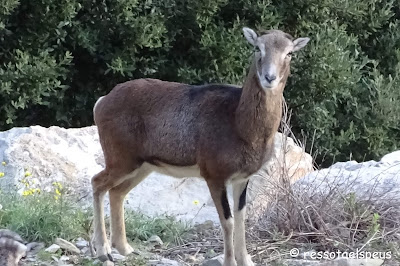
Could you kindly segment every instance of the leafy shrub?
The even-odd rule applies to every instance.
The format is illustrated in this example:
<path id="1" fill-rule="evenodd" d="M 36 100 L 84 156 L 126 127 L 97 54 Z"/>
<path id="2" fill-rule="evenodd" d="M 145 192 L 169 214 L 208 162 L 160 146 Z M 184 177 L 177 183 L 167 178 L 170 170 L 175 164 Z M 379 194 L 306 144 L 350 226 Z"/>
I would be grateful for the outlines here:
<path id="1" fill-rule="evenodd" d="M 242 36 L 241 27 L 248 26 L 260 29 L 279 28 L 296 36 L 309 36 L 313 40 L 304 51 L 298 54 L 293 63 L 293 70 L 286 89 L 285 96 L 294 113 L 292 120 L 298 138 L 303 133 L 317 151 L 318 161 L 346 160 L 350 157 L 360 160 L 375 158 L 399 146 L 399 112 L 396 103 L 399 99 L 399 73 L 400 51 L 399 12 L 400 2 L 393 0 L 321 0 L 291 0 L 287 1 L 267 0 L 203 0 L 197 1 L 163 0 L 144 1 L 132 0 L 119 0 L 112 3 L 104 0 L 83 1 L 75 0 L 35 0 L 29 1 L 1 0 L 3 9 L 0 13 L 0 37 L 2 44 L 0 51 L 0 129 L 33 124 L 71 126 L 84 126 L 92 124 L 92 108 L 97 98 L 105 94 L 118 83 L 129 79 L 150 77 L 189 83 L 220 83 L 242 84 L 249 64 L 251 49 Z"/>

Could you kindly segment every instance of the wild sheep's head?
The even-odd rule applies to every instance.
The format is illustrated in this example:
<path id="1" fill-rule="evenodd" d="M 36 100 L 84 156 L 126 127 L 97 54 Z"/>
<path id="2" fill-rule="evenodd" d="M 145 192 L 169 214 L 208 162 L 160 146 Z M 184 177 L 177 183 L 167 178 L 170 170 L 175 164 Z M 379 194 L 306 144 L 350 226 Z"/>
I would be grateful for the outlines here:
<path id="1" fill-rule="evenodd" d="M 297 51 L 304 47 L 309 42 L 310 38 L 300 38 L 293 40 L 292 36 L 280 30 L 271 30 L 263 32 L 261 36 L 258 36 L 256 32 L 249 28 L 245 27 L 243 29 L 244 35 L 250 44 L 254 46 L 256 50 L 255 54 L 256 70 L 261 87 L 265 90 L 275 88 L 279 84 L 283 77 L 287 74 L 289 70 L 292 53 Z"/>

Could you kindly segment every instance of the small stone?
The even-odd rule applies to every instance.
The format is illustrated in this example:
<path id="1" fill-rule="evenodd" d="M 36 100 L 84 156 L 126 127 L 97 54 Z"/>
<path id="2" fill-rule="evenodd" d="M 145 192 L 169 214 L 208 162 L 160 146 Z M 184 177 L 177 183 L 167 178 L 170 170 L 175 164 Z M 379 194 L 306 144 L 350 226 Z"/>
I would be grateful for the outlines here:
<path id="1" fill-rule="evenodd" d="M 56 244 L 52 244 L 52 245 L 45 249 L 45 251 L 49 253 L 53 253 L 57 252 L 60 248 L 60 246 Z"/>
<path id="2" fill-rule="evenodd" d="M 159 246 L 163 245 L 163 242 L 160 237 L 156 235 L 152 235 L 147 241 L 149 243 L 155 245 L 161 245 Z"/>
<path id="3" fill-rule="evenodd" d="M 75 243 L 76 247 L 80 248 L 78 249 L 84 249 L 82 248 L 87 247 L 89 246 L 89 242 L 85 240 L 82 238 L 78 238 Z"/>
<path id="4" fill-rule="evenodd" d="M 85 247 L 81 249 L 81 253 L 87 255 L 91 255 L 90 248 L 89 247 Z"/>
<path id="5" fill-rule="evenodd" d="M 126 257 L 122 255 L 118 254 L 114 254 L 112 255 L 115 261 L 116 260 L 125 260 Z"/>
<path id="6" fill-rule="evenodd" d="M 102 265 L 105 266 L 114 266 L 114 263 L 108 260 L 106 261 L 104 261 Z"/>
<path id="7" fill-rule="evenodd" d="M 224 255 L 222 254 L 220 255 L 215 257 L 207 260 L 202 263 L 201 265 L 204 266 L 222 266 L 224 261 Z"/>
<path id="8" fill-rule="evenodd" d="M 66 251 L 73 253 L 80 254 L 80 250 L 73 244 L 61 238 L 56 238 L 55 243 L 60 246 L 60 248 Z"/>
<path id="9" fill-rule="evenodd" d="M 45 248 L 45 244 L 40 242 L 31 242 L 26 245 L 27 247 L 27 253 L 31 255 L 35 255 L 36 254 L 41 250 L 44 248 Z"/>
<path id="10" fill-rule="evenodd" d="M 81 260 L 81 259 L 80 255 L 70 255 L 68 256 L 69 258 L 69 263 L 72 263 L 74 265 L 78 265 Z"/>
<path id="11" fill-rule="evenodd" d="M 69 261 L 70 259 L 68 256 L 64 255 L 62 255 L 59 259 L 59 261 Z"/>

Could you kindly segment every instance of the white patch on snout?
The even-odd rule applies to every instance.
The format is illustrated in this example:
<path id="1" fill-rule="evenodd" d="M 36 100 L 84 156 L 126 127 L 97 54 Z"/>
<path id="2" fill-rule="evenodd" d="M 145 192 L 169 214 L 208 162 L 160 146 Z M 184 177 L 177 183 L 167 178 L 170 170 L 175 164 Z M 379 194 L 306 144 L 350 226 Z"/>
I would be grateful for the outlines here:
<path id="1" fill-rule="evenodd" d="M 260 70 L 257 70 L 257 73 L 260 83 L 264 90 L 271 89 L 273 89 L 278 86 L 279 83 L 281 78 L 279 75 L 277 66 L 273 63 L 271 63 L 268 67 L 266 72 L 263 71 L 263 67 L 262 65 Z M 267 81 L 267 80 L 265 77 L 267 74 L 269 78 L 275 76 L 275 79 L 271 82 Z"/>
<path id="2" fill-rule="evenodd" d="M 257 74 L 261 85 L 264 90 L 274 89 L 278 84 L 280 79 L 278 77 L 272 82 L 271 83 L 269 82 L 265 79 L 265 75 L 260 75 L 260 74 L 257 70 Z"/>
<path id="3" fill-rule="evenodd" d="M 269 67 L 267 75 L 270 77 L 275 76 L 277 78 L 278 78 L 277 75 L 277 69 L 275 64 L 271 64 Z"/>

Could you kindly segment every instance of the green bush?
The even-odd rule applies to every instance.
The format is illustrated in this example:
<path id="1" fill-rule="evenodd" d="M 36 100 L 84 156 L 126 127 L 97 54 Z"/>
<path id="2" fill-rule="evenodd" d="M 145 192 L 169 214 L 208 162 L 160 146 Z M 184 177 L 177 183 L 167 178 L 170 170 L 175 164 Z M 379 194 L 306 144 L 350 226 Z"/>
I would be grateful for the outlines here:
<path id="1" fill-rule="evenodd" d="M 69 240 L 73 240 L 79 237 L 87 237 L 87 233 L 84 227 L 91 215 L 87 212 L 80 209 L 78 205 L 69 201 L 63 201 L 63 197 L 55 201 L 53 194 L 44 192 L 40 194 L 36 193 L 23 197 L 14 193 L 0 191 L 0 201 L 2 205 L 0 212 L 0 227 L 12 230 L 18 233 L 27 241 L 42 241 L 48 244 L 52 244 L 56 237 L 60 237 Z"/>
<path id="2" fill-rule="evenodd" d="M 267 0 L 205 0 L 193 1 L 171 0 L 118 0 L 113 2 L 102 0 L 81 1 L 77 0 L 34 0 L 28 1 L 0 0 L 3 8 L 0 12 L 0 63 L 0 129 L 33 124 L 71 126 L 84 126 L 92 124 L 92 108 L 97 98 L 105 94 L 119 82 L 142 77 L 150 77 L 195 84 L 215 82 L 241 84 L 246 74 L 252 50 L 242 36 L 241 27 L 248 26 L 259 29 L 279 28 L 296 36 L 310 36 L 312 41 L 294 60 L 285 96 L 294 114 L 292 119 L 294 132 L 299 137 L 306 135 L 309 150 L 312 144 L 320 162 L 353 158 L 359 160 L 376 158 L 399 147 L 399 108 L 396 103 L 400 97 L 399 87 L 400 49 L 399 12 L 400 2 L 395 0 L 291 0 L 287 1 Z"/>

